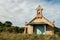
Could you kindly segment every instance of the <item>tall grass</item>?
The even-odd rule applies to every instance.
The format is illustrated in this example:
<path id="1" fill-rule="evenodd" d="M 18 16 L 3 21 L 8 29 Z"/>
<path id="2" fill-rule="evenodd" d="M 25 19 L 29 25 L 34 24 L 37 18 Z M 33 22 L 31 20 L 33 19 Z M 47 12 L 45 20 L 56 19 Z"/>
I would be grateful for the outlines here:
<path id="1" fill-rule="evenodd" d="M 30 35 L 32 34 L 27 34 L 15 33 L 3 32 L 1 32 L 0 35 L 0 40 L 60 40 L 60 36 L 54 35 L 53 36 L 47 35 L 49 36 L 45 35 L 36 35 L 34 34 Z"/>

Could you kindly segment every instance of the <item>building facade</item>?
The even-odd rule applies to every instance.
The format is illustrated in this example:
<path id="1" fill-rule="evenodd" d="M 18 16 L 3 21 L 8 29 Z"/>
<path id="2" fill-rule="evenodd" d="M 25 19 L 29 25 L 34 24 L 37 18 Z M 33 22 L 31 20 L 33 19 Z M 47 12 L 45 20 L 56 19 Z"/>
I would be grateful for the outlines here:
<path id="1" fill-rule="evenodd" d="M 55 27 L 54 22 L 52 22 L 45 18 L 42 14 L 42 12 L 43 8 L 39 5 L 36 9 L 37 12 L 35 17 L 30 21 L 27 23 L 26 21 L 25 26 L 25 28 L 24 33 L 31 34 L 37 34 L 50 35 L 54 35 L 54 25 Z"/>

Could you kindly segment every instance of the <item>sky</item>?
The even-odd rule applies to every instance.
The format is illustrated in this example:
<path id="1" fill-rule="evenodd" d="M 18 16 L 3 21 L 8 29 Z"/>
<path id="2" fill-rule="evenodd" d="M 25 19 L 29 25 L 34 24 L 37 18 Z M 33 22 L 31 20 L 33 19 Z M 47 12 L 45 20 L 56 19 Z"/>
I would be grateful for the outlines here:
<path id="1" fill-rule="evenodd" d="M 6 21 L 11 21 L 12 22 L 14 26 L 20 26 L 21 27 L 22 26 L 23 27 L 26 21 L 27 22 L 28 22 L 35 17 L 36 13 L 36 10 L 35 10 L 38 5 L 40 5 L 43 9 L 42 13 L 44 17 L 50 20 L 51 21 L 55 21 L 55 26 L 59 27 L 60 29 L 60 0 L 0 0 L 0 21 L 4 23 Z"/>

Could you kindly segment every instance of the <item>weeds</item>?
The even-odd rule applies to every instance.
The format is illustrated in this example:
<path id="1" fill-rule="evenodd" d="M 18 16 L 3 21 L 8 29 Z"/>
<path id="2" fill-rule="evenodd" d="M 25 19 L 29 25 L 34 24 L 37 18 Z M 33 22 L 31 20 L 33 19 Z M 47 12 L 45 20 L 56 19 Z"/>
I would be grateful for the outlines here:
<path id="1" fill-rule="evenodd" d="M 30 35 L 32 34 L 27 34 L 15 33 L 3 32 L 1 32 L 0 35 L 0 40 L 60 40 L 60 36 L 54 36 L 56 35 L 51 36 L 45 35 L 36 35 L 34 34 Z"/>

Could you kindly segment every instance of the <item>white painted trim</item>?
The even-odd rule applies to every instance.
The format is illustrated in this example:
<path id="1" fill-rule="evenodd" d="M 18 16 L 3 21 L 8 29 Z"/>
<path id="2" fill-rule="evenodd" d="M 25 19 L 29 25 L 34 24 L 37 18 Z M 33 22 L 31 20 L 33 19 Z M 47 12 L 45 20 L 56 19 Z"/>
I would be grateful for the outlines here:
<path id="1" fill-rule="evenodd" d="M 45 35 L 46 33 L 46 24 L 45 26 Z"/>
<path id="2" fill-rule="evenodd" d="M 44 25 L 44 30 L 45 32 L 43 33 L 45 36 L 46 32 L 46 25 Z"/>

